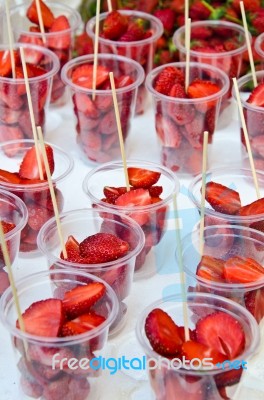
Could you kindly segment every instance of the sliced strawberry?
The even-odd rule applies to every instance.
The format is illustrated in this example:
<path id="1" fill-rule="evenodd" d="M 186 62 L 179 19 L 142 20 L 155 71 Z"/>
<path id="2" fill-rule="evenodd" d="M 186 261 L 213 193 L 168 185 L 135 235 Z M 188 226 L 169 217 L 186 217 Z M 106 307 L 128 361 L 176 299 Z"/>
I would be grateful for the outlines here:
<path id="1" fill-rule="evenodd" d="M 39 231 L 42 226 L 54 215 L 52 211 L 47 209 L 46 207 L 43 207 L 34 203 L 32 203 L 27 205 L 28 213 L 28 224 L 30 228 L 36 231 Z"/>
<path id="2" fill-rule="evenodd" d="M 239 382 L 243 371 L 243 368 L 238 368 L 240 369 L 232 369 L 225 372 L 221 372 L 221 373 L 215 375 L 214 377 L 217 387 L 221 387 L 220 388 L 227 386 L 232 386 Z"/>
<path id="3" fill-rule="evenodd" d="M 45 28 L 51 28 L 52 25 L 54 20 L 54 16 L 52 12 L 48 6 L 41 0 L 39 0 L 40 6 L 43 22 Z M 35 24 L 39 25 L 38 13 L 37 12 L 36 2 L 37 1 L 33 0 L 27 11 L 27 16 L 30 21 Z"/>
<path id="4" fill-rule="evenodd" d="M 126 32 L 119 37 L 119 40 L 123 42 L 127 42 L 138 41 L 144 39 L 145 39 L 145 32 L 142 26 L 134 22 L 130 22 L 126 31 Z"/>
<path id="5" fill-rule="evenodd" d="M 63 369 L 67 367 L 67 360 L 73 356 L 74 355 L 70 348 L 70 347 L 65 346 L 57 347 L 48 347 L 42 346 L 38 343 L 34 344 L 30 344 L 29 348 L 28 349 L 28 353 L 29 359 L 33 361 L 38 362 L 43 365 L 49 367 L 53 366 L 53 358 L 55 354 L 58 354 L 58 358 L 57 356 L 58 363 L 54 369 L 57 367 L 58 368 L 62 365 Z"/>
<path id="6" fill-rule="evenodd" d="M 40 179 L 40 176 L 37 161 L 35 146 L 31 147 L 25 154 L 19 169 L 19 175 L 21 178 L 32 179 Z M 49 165 L 51 174 L 54 172 L 54 168 L 55 166 L 54 161 L 53 150 L 50 146 L 46 144 L 45 147 Z M 46 180 L 47 176 L 47 174 L 46 176 L 44 161 L 42 155 L 40 154 L 41 163 L 42 167 L 43 175 Z"/>
<path id="7" fill-rule="evenodd" d="M 249 291 L 245 293 L 244 298 L 245 306 L 247 309 L 254 317 L 259 324 L 260 322 L 264 316 L 264 288 L 260 288 L 258 289 Z"/>
<path id="8" fill-rule="evenodd" d="M 160 73 L 156 78 L 154 84 L 154 89 L 159 92 L 163 94 L 168 95 L 172 87 L 175 83 L 179 83 L 184 84 L 184 75 L 182 71 L 172 66 L 166 66 Z"/>
<path id="9" fill-rule="evenodd" d="M 81 242 L 79 246 L 81 256 L 87 258 L 91 264 L 99 263 L 103 263 L 115 260 L 126 255 L 129 249 L 129 244 L 119 238 L 115 235 L 108 233 L 98 233 L 88 237 Z"/>
<path id="10" fill-rule="evenodd" d="M 141 168 L 132 167 L 128 167 L 127 170 L 129 179 L 129 183 L 134 187 L 137 188 L 148 188 L 156 183 L 159 179 L 161 174 L 158 172 L 145 169 Z"/>
<path id="11" fill-rule="evenodd" d="M 83 314 L 80 316 L 70 321 L 67 321 L 62 327 L 62 336 L 71 336 L 84 333 L 93 329 L 101 325 L 106 319 L 106 318 L 100 315 L 91 312 L 89 313 Z"/>
<path id="12" fill-rule="evenodd" d="M 260 83 L 254 88 L 249 97 L 247 101 L 247 102 L 256 106 L 263 107 L 264 107 L 264 83 Z"/>
<path id="13" fill-rule="evenodd" d="M 77 317 L 85 313 L 89 312 L 89 308 L 93 305 L 100 299 L 104 296 L 106 289 L 104 284 L 100 282 L 93 282 L 83 286 L 79 286 L 65 293 L 63 301 L 63 308 L 68 318 L 72 319 Z"/>
<path id="14" fill-rule="evenodd" d="M 27 47 L 24 48 L 25 59 L 26 63 L 37 65 L 39 64 L 43 57 L 43 53 L 38 50 L 31 48 L 27 46 Z M 21 34 L 19 38 L 19 42 L 23 43 L 36 45 L 39 46 L 45 46 L 41 37 L 33 36 L 31 36 L 25 33 L 26 34 Z"/>
<path id="15" fill-rule="evenodd" d="M 188 97 L 192 99 L 203 98 L 217 93 L 221 90 L 220 89 L 219 85 L 210 81 L 203 80 L 199 79 L 197 79 L 190 83 L 190 84 L 187 90 Z M 211 101 L 207 101 L 204 103 L 195 105 L 195 107 L 201 112 L 205 112 L 212 107 L 216 105 L 216 100 L 209 100 Z"/>
<path id="16" fill-rule="evenodd" d="M 207 400 L 205 389 L 205 385 L 203 385 L 200 378 L 193 378 L 192 376 L 184 375 L 179 374 L 171 372 L 165 376 L 165 387 L 162 391 L 162 397 L 159 397 L 165 400 L 177 400 L 181 399 L 192 400 Z"/>
<path id="17" fill-rule="evenodd" d="M 251 258 L 244 258 L 236 256 L 232 257 L 225 261 L 224 266 L 223 273 L 225 278 L 227 282 L 234 283 L 249 283 L 258 281 L 263 280 L 264 276 L 264 269 L 258 262 Z"/>
<path id="18" fill-rule="evenodd" d="M 244 206 L 237 210 L 237 215 L 244 216 L 248 216 L 260 214 L 264 213 L 264 198 L 261 198 L 249 204 Z"/>
<path id="19" fill-rule="evenodd" d="M 121 88 L 125 87 L 134 83 L 134 81 L 132 77 L 128 75 L 122 75 L 119 77 L 115 78 L 115 84 L 116 88 Z"/>
<path id="20" fill-rule="evenodd" d="M 150 195 L 148 190 L 140 188 L 141 189 L 130 190 L 130 191 L 126 193 L 121 195 L 116 199 L 115 204 L 120 207 L 124 207 L 135 208 L 135 212 L 132 212 L 129 214 L 131 218 L 135 220 L 139 225 L 144 225 L 149 219 L 149 213 L 144 211 L 136 212 L 137 205 L 138 206 L 143 206 L 147 205 L 152 204 L 152 199 Z"/>
<path id="21" fill-rule="evenodd" d="M 203 361 L 204 358 L 212 358 L 212 363 L 215 364 L 219 362 L 221 363 L 226 360 L 226 355 L 221 353 L 210 347 L 201 343 L 194 341 L 190 340 L 188 341 L 183 343 L 182 348 L 182 353 L 188 360 L 192 360 L 196 358 L 197 358 L 202 361 Z"/>
<path id="22" fill-rule="evenodd" d="M 94 103 L 89 96 L 88 96 L 84 93 L 80 92 L 76 92 L 73 97 L 73 101 L 79 112 L 85 113 L 84 114 L 84 115 L 90 118 L 95 119 L 99 117 L 99 112 L 96 107 Z"/>
<path id="23" fill-rule="evenodd" d="M 10 51 L 8 50 L 1 50 L 0 53 L 0 76 L 4 77 L 8 77 L 11 76 L 12 72 L 12 68 Z M 15 64 L 17 62 L 19 58 L 18 51 L 14 51 Z"/>
<path id="24" fill-rule="evenodd" d="M 153 198 L 159 198 L 159 201 L 163 200 L 158 197 L 162 194 L 163 190 L 163 187 L 161 186 L 155 185 L 157 186 L 152 186 L 148 187 L 148 189 L 149 193 L 152 198 L 152 204 L 153 202 Z M 158 200 L 154 201 L 157 202 L 157 201 Z"/>
<path id="25" fill-rule="evenodd" d="M 125 187 L 115 187 L 105 186 L 103 190 L 104 196 L 114 204 L 115 200 L 122 194 L 126 193 L 127 192 L 127 188 Z"/>
<path id="26" fill-rule="evenodd" d="M 59 335 L 63 322 L 63 316 L 62 301 L 58 299 L 47 299 L 33 303 L 22 315 L 25 327 L 25 331 L 30 334 L 38 336 L 52 337 L 56 337 Z M 19 323 L 17 321 L 17 327 L 19 327 Z"/>
<path id="27" fill-rule="evenodd" d="M 156 114 L 155 122 L 155 126 L 157 134 L 163 145 L 168 147 L 175 148 L 179 148 L 180 145 L 182 140 L 181 139 L 181 133 L 179 128 L 171 118 L 158 113 L 159 114 Z"/>
<path id="28" fill-rule="evenodd" d="M 68 238 L 66 244 L 65 242 L 65 247 L 67 255 L 67 256 L 66 260 L 71 262 L 83 264 L 89 264 L 89 260 L 88 260 L 80 255 L 79 243 L 71 234 Z M 64 259 L 63 252 L 60 253 L 60 258 L 63 259 Z"/>
<path id="29" fill-rule="evenodd" d="M 0 298 L 4 292 L 10 285 L 9 277 L 6 271 L 2 269 L 0 271 Z M 4 264 L 1 259 L 2 257 L 2 251 L 0 248 L 0 267 L 3 268 L 4 266 Z"/>
<path id="30" fill-rule="evenodd" d="M 19 173 L 14 172 L 10 172 L 5 170 L 0 169 L 0 181 L 9 183 L 18 184 L 20 183 L 20 178 L 18 174 Z"/>
<path id="31" fill-rule="evenodd" d="M 216 282 L 224 282 L 223 276 L 224 260 L 215 258 L 211 256 L 205 255 L 203 255 L 201 260 L 197 267 L 197 269 L 196 274 L 201 278 Z"/>
<path id="32" fill-rule="evenodd" d="M 104 38 L 112 40 L 118 40 L 126 31 L 128 27 L 128 17 L 124 15 L 122 15 L 119 11 L 115 10 L 113 11 L 108 13 L 103 23 L 102 31 Z"/>
<path id="33" fill-rule="evenodd" d="M 241 202 L 240 197 L 238 192 L 223 185 L 215 182 L 207 182 L 206 185 L 206 194 L 205 194 L 207 202 L 212 206 L 214 210 L 226 214 L 235 215 L 241 208 Z"/>
<path id="34" fill-rule="evenodd" d="M 93 85 L 93 65 L 89 64 L 83 64 L 75 69 L 72 74 L 72 82 L 75 84 L 88 89 L 92 89 Z M 97 68 L 96 79 L 96 88 L 97 88 L 101 85 L 107 80 L 109 76 L 109 72 L 108 68 L 99 65 Z"/>
<path id="35" fill-rule="evenodd" d="M 4 106 L 0 105 L 0 124 L 8 125 L 12 124 L 16 124 L 19 120 L 19 118 L 21 114 L 21 108 L 20 110 L 16 110 L 8 108 Z M 1 125 L 0 125 L 1 128 L 3 126 Z"/>
<path id="36" fill-rule="evenodd" d="M 15 125 L 0 125 L 0 142 L 2 143 L 6 141 L 13 141 L 23 139 L 24 137 L 23 133 L 19 126 Z M 23 147 L 23 143 L 19 142 L 17 143 L 12 145 L 11 143 L 7 145 L 2 147 L 3 149 L 5 154 L 9 157 L 14 157 L 19 151 L 20 147 Z"/>
<path id="37" fill-rule="evenodd" d="M 145 323 L 145 332 L 148 339 L 151 345 L 156 352 L 161 355 L 167 357 L 172 357 L 177 355 L 181 349 L 182 341 L 179 331 L 179 327 L 176 325 L 172 319 L 167 313 L 160 309 L 156 308 L 151 311 L 147 317 Z"/>
<path id="38" fill-rule="evenodd" d="M 54 19 L 50 28 L 49 33 L 54 33 L 59 32 L 59 34 L 55 36 L 51 37 L 48 37 L 48 46 L 53 49 L 67 49 L 70 47 L 71 41 L 71 35 L 70 31 L 71 27 L 68 18 L 64 15 L 60 15 Z M 62 31 L 67 31 L 63 34 L 61 34 Z"/>
<path id="39" fill-rule="evenodd" d="M 217 351 L 221 353 L 226 355 L 228 359 L 233 359 L 237 356 L 243 351 L 245 344 L 245 334 L 241 325 L 235 318 L 230 315 L 222 311 L 218 311 L 213 313 L 206 316 L 198 321 L 196 325 L 196 334 L 198 342 L 208 346 Z"/>

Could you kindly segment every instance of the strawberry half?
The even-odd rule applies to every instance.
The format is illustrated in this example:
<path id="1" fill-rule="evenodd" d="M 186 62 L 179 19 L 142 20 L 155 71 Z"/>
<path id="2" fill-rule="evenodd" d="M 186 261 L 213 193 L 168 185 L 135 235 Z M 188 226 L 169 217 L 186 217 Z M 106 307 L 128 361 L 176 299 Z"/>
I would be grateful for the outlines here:
<path id="1" fill-rule="evenodd" d="M 62 302 L 64 311 L 69 319 L 72 319 L 77 317 L 88 312 L 89 312 L 89 308 L 93 305 L 100 299 L 104 296 L 106 289 L 104 284 L 100 282 L 91 282 L 86 285 L 77 287 L 65 293 L 64 298 Z"/>
<path id="2" fill-rule="evenodd" d="M 182 341 L 180 334 L 179 328 L 172 319 L 167 313 L 160 309 L 156 308 L 151 311 L 147 317 L 145 323 L 145 332 L 148 339 L 150 343 L 153 348 L 157 353 L 166 357 L 172 357 L 177 355 L 181 349 Z"/>
<path id="3" fill-rule="evenodd" d="M 10 51 L 6 50 L 1 50 L 0 53 L 0 76 L 5 77 L 11 76 L 12 68 L 11 60 Z M 15 64 L 18 60 L 19 56 L 17 51 L 15 51 L 14 54 L 15 60 Z"/>
<path id="4" fill-rule="evenodd" d="M 192 360 L 196 358 L 197 358 L 202 361 L 203 361 L 204 358 L 212 358 L 212 363 L 215 364 L 219 362 L 221 363 L 222 362 L 226 360 L 226 355 L 221 353 L 210 347 L 201 343 L 194 341 L 190 340 L 188 341 L 183 343 L 182 348 L 182 353 L 188 360 Z"/>
<path id="5" fill-rule="evenodd" d="M 196 325 L 196 336 L 198 342 L 210 347 L 219 352 L 226 355 L 228 359 L 232 360 L 242 352 L 244 348 L 245 344 L 245 335 L 242 327 L 238 321 L 233 317 L 226 313 L 221 311 L 217 311 L 199 320 Z"/>
<path id="6" fill-rule="evenodd" d="M 81 315 L 73 320 L 69 321 L 67 321 L 62 327 L 62 336 L 73 336 L 75 335 L 84 333 L 91 330 L 100 325 L 106 320 L 106 318 L 102 316 L 92 312 Z"/>
<path id="7" fill-rule="evenodd" d="M 245 293 L 244 298 L 245 306 L 247 309 L 254 317 L 258 323 L 261 321 L 264 316 L 264 289 L 263 287 L 258 289 L 249 291 Z"/>
<path id="8" fill-rule="evenodd" d="M 52 337 L 56 337 L 59 335 L 63 322 L 63 316 L 62 301 L 58 299 L 48 299 L 33 303 L 22 315 L 25 327 L 25 331 L 30 334 L 38 336 Z M 19 329 L 19 324 L 17 321 L 17 326 Z"/>
<path id="9" fill-rule="evenodd" d="M 71 234 L 68 238 L 66 244 L 65 242 L 65 247 L 67 255 L 66 261 L 74 262 L 75 263 L 88 264 L 89 262 L 90 261 L 86 259 L 82 257 L 81 258 L 79 246 L 79 243 Z M 63 252 L 61 252 L 60 257 L 62 259 L 64 259 Z"/>
<path id="10" fill-rule="evenodd" d="M 72 82 L 75 84 L 88 89 L 92 89 L 93 85 L 93 65 L 87 64 L 83 64 L 75 69 L 72 74 Z M 109 76 L 109 72 L 108 68 L 99 65 L 97 68 L 96 79 L 96 88 L 97 88 L 101 85 L 107 80 Z"/>
<path id="11" fill-rule="evenodd" d="M 90 264 L 103 263 L 115 260 L 126 255 L 129 249 L 129 244 L 125 241 L 122 240 L 115 235 L 108 233 L 98 233 L 88 237 L 81 242 L 79 246 L 80 251 L 80 255 L 88 260 Z"/>
<path id="12" fill-rule="evenodd" d="M 54 49 L 67 49 L 70 47 L 71 41 L 70 25 L 69 21 L 66 16 L 62 15 L 61 15 L 54 19 L 54 20 L 50 28 L 49 33 L 59 32 L 64 31 L 68 31 L 63 34 L 59 34 L 54 37 L 49 37 L 48 40 L 48 46 Z"/>
<path id="13" fill-rule="evenodd" d="M 223 185 L 215 182 L 208 182 L 206 185 L 206 190 L 205 197 L 208 203 L 212 206 L 214 210 L 222 213 L 227 214 L 233 215 L 237 213 L 240 208 L 241 210 L 241 202 L 240 197 L 238 192 Z"/>
<path id="14" fill-rule="evenodd" d="M 264 83 L 261 83 L 257 85 L 253 90 L 247 101 L 249 103 L 260 107 L 264 107 Z"/>
<path id="15" fill-rule="evenodd" d="M 48 6 L 41 0 L 39 0 L 40 6 L 43 22 L 45 28 L 51 28 L 52 24 L 54 20 L 54 16 L 52 12 Z M 39 25 L 38 13 L 37 12 L 36 1 L 34 0 L 29 7 L 26 14 L 29 20 L 34 23 L 38 25 Z"/>
<path id="16" fill-rule="evenodd" d="M 264 213 L 264 198 L 261 198 L 247 205 L 242 207 L 237 211 L 237 215 L 244 216 L 248 216 L 260 214 Z"/>
<path id="17" fill-rule="evenodd" d="M 110 201 L 114 203 L 117 198 L 122 194 L 126 193 L 127 192 L 127 188 L 125 187 L 113 187 L 105 186 L 103 190 L 104 196 Z"/>
<path id="18" fill-rule="evenodd" d="M 130 185 L 131 185 L 136 188 L 148 188 L 156 183 L 159 179 L 161 174 L 158 172 L 145 169 L 141 168 L 131 167 L 127 168 L 127 169 L 129 180 Z"/>
<path id="19" fill-rule="evenodd" d="M 40 176 L 37 161 L 35 145 L 28 150 L 27 151 L 24 156 L 22 162 L 20 166 L 19 173 L 20 178 L 29 179 L 40 179 Z M 54 161 L 53 150 L 49 145 L 45 145 L 45 147 L 51 174 L 54 172 L 54 166 L 55 168 Z M 44 161 L 41 155 L 40 156 L 43 173 L 44 179 L 48 178 L 47 177 L 45 170 Z"/>
<path id="20" fill-rule="evenodd" d="M 197 79 L 190 83 L 190 84 L 187 90 L 187 93 L 188 97 L 194 99 L 199 98 L 203 98 L 217 93 L 221 90 L 220 89 L 219 85 L 210 81 L 209 81 Z M 201 112 L 205 112 L 210 108 L 216 105 L 216 100 L 211 100 L 201 104 L 195 104 L 196 109 Z"/>
<path id="21" fill-rule="evenodd" d="M 141 188 L 139 189 L 131 190 L 128 192 L 119 196 L 115 201 L 115 205 L 122 207 L 136 208 L 138 206 L 143 206 L 147 205 L 152 204 L 152 198 L 150 195 L 149 191 L 146 189 Z M 132 212 L 128 215 L 133 219 L 140 225 L 144 225 L 149 219 L 149 212 L 145 211 L 136 212 L 136 209 L 135 212 Z"/>
<path id="22" fill-rule="evenodd" d="M 0 169 L 0 181 L 3 182 L 18 184 L 20 183 L 20 178 L 18 174 L 19 173 L 14 172 L 10 172 L 5 170 Z"/>
<path id="23" fill-rule="evenodd" d="M 205 255 L 203 255 L 201 260 L 197 267 L 196 275 L 204 279 L 205 279 L 216 282 L 224 282 L 223 276 L 224 260 L 218 259 L 211 256 Z"/>
<path id="24" fill-rule="evenodd" d="M 264 269 L 258 262 L 251 258 L 244 258 L 236 256 L 232 257 L 225 261 L 224 266 L 223 273 L 225 278 L 227 282 L 234 283 L 248 283 L 255 282 L 264 278 Z"/>

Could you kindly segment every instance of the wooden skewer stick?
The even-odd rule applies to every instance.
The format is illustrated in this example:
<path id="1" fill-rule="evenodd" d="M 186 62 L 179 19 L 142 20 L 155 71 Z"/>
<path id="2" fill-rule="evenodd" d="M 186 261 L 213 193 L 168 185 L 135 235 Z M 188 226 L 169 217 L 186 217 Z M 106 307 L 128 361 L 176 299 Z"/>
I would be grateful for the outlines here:
<path id="1" fill-rule="evenodd" d="M 114 106 L 118 134 L 121 153 L 123 164 L 124 172 L 125 176 L 125 180 L 127 191 L 130 191 L 129 179 L 128 175 L 126 159 L 124 144 L 122 130 L 120 119 L 120 115 L 119 112 L 117 99 L 115 85 L 114 79 L 113 72 L 110 72 L 109 75 L 111 86 L 112 93 Z"/>
<path id="2" fill-rule="evenodd" d="M 40 155 L 38 144 L 36 127 L 35 123 L 35 119 L 33 110 L 31 94 L 30 90 L 28 77 L 26 64 L 25 60 L 24 51 L 23 47 L 20 47 L 20 54 L 22 65 L 23 71 L 26 90 L 28 104 L 32 130 L 35 144 L 36 157 L 40 178 L 42 181 L 44 177 L 43 173 Z"/>
<path id="3" fill-rule="evenodd" d="M 204 245 L 204 228 L 205 208 L 205 198 L 206 180 L 207 160 L 208 140 L 208 131 L 205 131 L 203 137 L 203 150 L 202 171 L 202 185 L 201 202 L 201 206 L 200 227 L 200 253 L 201 257 L 203 255 Z"/>
<path id="4" fill-rule="evenodd" d="M 43 21 L 41 8 L 39 0 L 36 0 L 36 6 L 38 18 L 40 29 L 42 37 L 43 42 L 44 44 L 46 43 L 46 39 L 44 25 Z"/>
<path id="5" fill-rule="evenodd" d="M 45 146 L 43 138 L 42 130 L 40 126 L 38 126 L 37 129 L 40 145 L 46 173 L 50 192 L 52 201 L 57 228 L 61 247 L 63 254 L 64 259 L 67 259 L 67 253 L 63 237 L 60 221 L 58 208 L 56 198 L 52 181 L 50 169 Z"/>
<path id="6" fill-rule="evenodd" d="M 176 236 L 176 240 L 178 252 L 178 259 L 180 270 L 181 293 L 182 297 L 183 317 L 184 321 L 184 325 L 185 341 L 189 341 L 190 339 L 189 329 L 188 316 L 187 298 L 186 293 L 186 288 L 185 275 L 183 267 L 182 248 L 181 242 L 180 231 L 178 212 L 177 199 L 177 195 L 175 194 L 173 198 L 174 212 L 175 220 Z"/>
<path id="7" fill-rule="evenodd" d="M 107 0 L 108 11 L 109 13 L 112 12 L 112 4 L 111 0 Z"/>
<path id="8" fill-rule="evenodd" d="M 257 176 L 252 153 L 246 124 L 244 115 L 238 87 L 236 78 L 233 78 L 233 83 L 237 101 L 240 118 L 244 134 L 246 145 L 247 150 L 249 158 L 250 164 L 251 169 L 254 183 L 257 197 L 259 200 L 260 196 L 260 193 Z"/>
<path id="9" fill-rule="evenodd" d="M 251 70 L 251 74 L 252 73 L 254 87 L 258 86 L 257 85 L 257 81 L 255 67 L 254 62 L 251 45 L 249 35 L 248 26 L 247 24 L 245 12 L 244 5 L 243 1 L 240 1 L 240 8 L 242 17 L 243 25 L 245 31 L 245 35 L 248 53 Z"/>
<path id="10" fill-rule="evenodd" d="M 10 285 L 14 299 L 15 306 L 18 318 L 19 324 L 19 326 L 22 332 L 25 332 L 25 327 L 24 322 L 21 311 L 19 300 L 15 283 L 12 270 L 11 263 L 7 246 L 5 239 L 4 234 L 2 223 L 1 221 L 0 224 L 0 239 L 3 256 L 5 265 L 7 269 Z M 26 345 L 25 348 L 26 350 Z"/>
<path id="11" fill-rule="evenodd" d="M 185 6 L 184 11 L 184 16 L 185 26 L 186 26 L 189 16 L 189 0 L 185 0 L 184 5 Z M 186 35 L 185 37 L 185 48 L 186 46 Z"/>
<path id="12" fill-rule="evenodd" d="M 13 34 L 11 27 L 10 13 L 9 10 L 9 1 L 7 0 L 5 0 L 5 7 L 7 23 L 8 40 L 9 46 L 10 56 L 11 60 L 12 74 L 13 79 L 15 79 L 16 78 L 15 63 L 14 51 Z"/>
<path id="13" fill-rule="evenodd" d="M 99 35 L 99 25 L 100 5 L 100 0 L 97 0 L 96 5 L 96 16 L 95 33 L 94 52 L 94 56 L 93 73 L 93 77 L 92 88 L 93 92 L 92 95 L 92 99 L 95 100 L 95 93 L 96 87 L 97 73 L 98 59 L 98 55 Z"/>
<path id="14" fill-rule="evenodd" d="M 191 19 L 189 18 L 188 17 L 187 22 L 185 28 L 185 38 L 186 56 L 186 60 L 185 79 L 185 91 L 187 92 L 189 86 L 189 82 L 190 78 L 189 79 L 190 73 L 190 48 L 191 30 Z"/>

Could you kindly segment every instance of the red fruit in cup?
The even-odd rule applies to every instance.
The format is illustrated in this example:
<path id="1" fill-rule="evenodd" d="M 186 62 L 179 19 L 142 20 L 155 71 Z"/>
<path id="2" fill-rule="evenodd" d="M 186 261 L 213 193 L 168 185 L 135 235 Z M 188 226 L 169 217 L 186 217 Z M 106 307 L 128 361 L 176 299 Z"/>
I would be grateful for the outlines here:
<path id="1" fill-rule="evenodd" d="M 215 258 L 211 256 L 205 255 L 203 255 L 201 260 L 197 267 L 197 271 L 196 272 L 197 276 L 198 276 L 204 279 L 209 280 L 216 282 L 224 282 L 223 276 L 224 264 L 225 264 L 224 260 Z"/>
<path id="2" fill-rule="evenodd" d="M 251 258 L 244 258 L 236 256 L 230 258 L 224 262 L 223 275 L 227 282 L 232 283 L 247 283 L 256 282 L 264 279 L 264 269 L 258 262 Z"/>
<path id="3" fill-rule="evenodd" d="M 157 183 L 159 179 L 161 174 L 159 172 L 151 171 L 146 169 L 133 167 L 128 167 L 127 169 L 129 180 L 130 185 L 131 185 L 136 188 L 148 188 Z"/>
<path id="4" fill-rule="evenodd" d="M 34 146 L 28 150 L 25 155 L 20 166 L 19 173 L 19 174 L 21 178 L 32 179 L 40 179 L 39 168 L 38 168 L 36 152 L 35 146 Z M 50 169 L 51 175 L 54 171 L 54 164 L 53 151 L 52 149 L 49 145 L 45 145 L 46 152 Z M 42 169 L 44 177 L 46 177 L 44 161 L 41 155 L 40 156 L 42 168 Z"/>
<path id="5" fill-rule="evenodd" d="M 99 326 L 100 325 L 106 320 L 106 318 L 98 314 L 92 312 L 88 312 L 90 313 L 83 314 L 76 318 L 70 321 L 65 322 L 62 327 L 62 336 L 72 336 L 84 333 Z"/>
<path id="6" fill-rule="evenodd" d="M 41 0 L 39 0 L 41 12 L 43 23 L 45 28 L 51 28 L 52 25 L 54 21 L 54 16 L 49 7 Z M 29 7 L 27 11 L 27 16 L 30 21 L 38 25 L 39 25 L 39 20 L 37 10 L 36 1 L 34 0 Z"/>
<path id="7" fill-rule="evenodd" d="M 128 18 L 116 10 L 113 11 L 108 13 L 108 14 L 104 21 L 102 29 L 103 37 L 107 39 L 113 40 L 117 40 L 127 31 L 128 25 Z"/>
<path id="8" fill-rule="evenodd" d="M 238 192 L 225 186 L 215 182 L 208 182 L 206 185 L 206 199 L 208 203 L 212 206 L 214 210 L 226 214 L 235 215 L 241 208 L 241 204 L 240 197 Z"/>
<path id="9" fill-rule="evenodd" d="M 92 89 L 93 85 L 93 65 L 89 64 L 84 64 L 74 69 L 72 76 L 72 82 L 75 84 L 88 89 Z M 109 71 L 106 67 L 98 65 L 97 69 L 96 80 L 96 88 L 97 88 L 105 82 L 109 77 Z"/>

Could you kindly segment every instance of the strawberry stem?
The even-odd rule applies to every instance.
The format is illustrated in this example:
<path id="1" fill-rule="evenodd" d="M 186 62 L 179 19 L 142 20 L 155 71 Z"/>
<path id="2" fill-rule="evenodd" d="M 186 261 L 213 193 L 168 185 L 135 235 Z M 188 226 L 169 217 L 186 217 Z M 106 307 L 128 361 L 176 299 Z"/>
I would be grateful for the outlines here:
<path id="1" fill-rule="evenodd" d="M 214 12 L 215 10 L 213 7 L 204 0 L 201 1 L 201 2 L 210 12 Z"/>
<path id="2" fill-rule="evenodd" d="M 230 15 L 226 14 L 225 17 L 227 20 L 231 21 L 240 25 L 244 25 L 241 23 L 243 22 L 238 19 Z"/>

